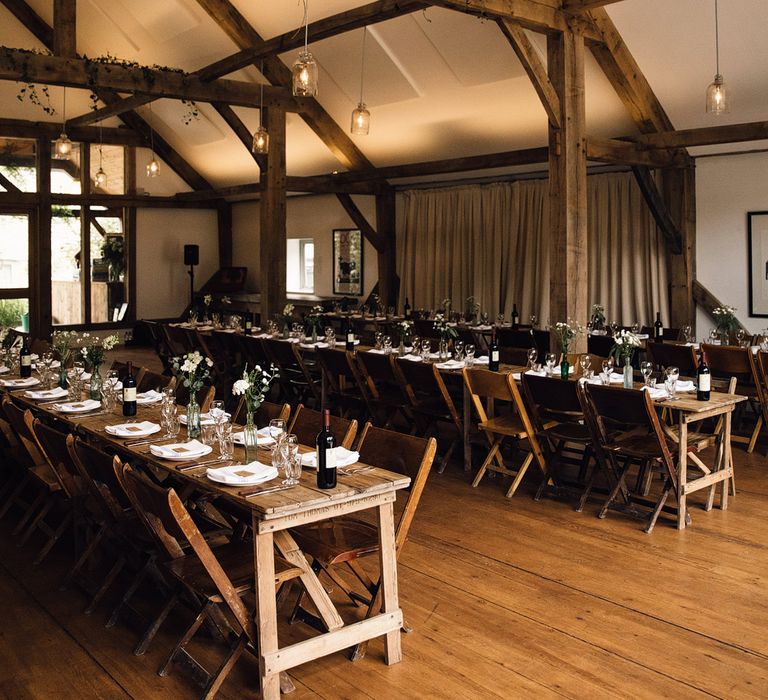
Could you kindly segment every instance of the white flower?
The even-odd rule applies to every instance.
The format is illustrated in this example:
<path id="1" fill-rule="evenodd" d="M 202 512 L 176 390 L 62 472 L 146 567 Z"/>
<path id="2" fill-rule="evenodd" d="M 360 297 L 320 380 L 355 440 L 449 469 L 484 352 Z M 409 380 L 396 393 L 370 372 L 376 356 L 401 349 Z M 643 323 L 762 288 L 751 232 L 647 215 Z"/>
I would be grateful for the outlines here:
<path id="1" fill-rule="evenodd" d="M 245 379 L 241 379 L 234 382 L 232 390 L 233 395 L 243 395 L 247 391 L 250 386 L 249 382 Z"/>
<path id="2" fill-rule="evenodd" d="M 206 358 L 206 365 L 207 363 L 208 367 L 212 367 L 214 363 L 213 362 L 210 358 Z"/>
<path id="3" fill-rule="evenodd" d="M 212 295 L 210 294 L 206 294 L 203 298 L 204 304 L 209 307 L 212 301 Z"/>

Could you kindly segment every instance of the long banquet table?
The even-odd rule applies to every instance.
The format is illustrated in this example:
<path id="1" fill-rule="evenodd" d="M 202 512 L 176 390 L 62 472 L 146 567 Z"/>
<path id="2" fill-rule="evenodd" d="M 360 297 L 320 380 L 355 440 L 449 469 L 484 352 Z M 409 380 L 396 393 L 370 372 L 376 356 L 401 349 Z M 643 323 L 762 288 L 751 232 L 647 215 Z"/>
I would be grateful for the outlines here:
<path id="1" fill-rule="evenodd" d="M 131 440 L 114 437 L 104 431 L 106 425 L 127 422 L 117 409 L 108 413 L 102 411 L 80 414 L 63 414 L 54 410 L 50 403 L 45 404 L 23 396 L 24 391 L 13 391 L 14 399 L 37 414 L 64 425 L 66 429 L 116 449 L 131 462 L 146 465 L 178 478 L 191 487 L 225 499 L 251 512 L 253 532 L 258 650 L 262 698 L 276 700 L 280 697 L 279 674 L 301 664 L 380 636 L 385 636 L 385 660 L 387 664 L 398 663 L 402 658 L 400 638 L 403 616 L 399 606 L 396 563 L 394 505 L 397 491 L 410 485 L 410 477 L 377 468 L 351 475 L 339 474 L 337 486 L 330 490 L 320 490 L 314 484 L 314 471 L 303 470 L 300 485 L 286 490 L 248 497 L 242 494 L 250 489 L 216 484 L 205 477 L 206 466 L 185 470 L 191 463 L 166 461 L 150 453 L 149 444 L 130 446 Z M 368 509 L 375 509 L 379 533 L 382 598 L 381 612 L 361 621 L 345 625 L 328 594 L 290 533 L 290 528 Z M 278 640 L 274 563 L 274 546 L 282 556 L 303 571 L 301 578 L 307 592 L 328 629 L 326 633 L 280 648 Z M 159 409 L 155 406 L 140 406 L 136 420 L 159 421 Z M 236 446 L 235 461 L 243 461 L 244 450 Z"/>

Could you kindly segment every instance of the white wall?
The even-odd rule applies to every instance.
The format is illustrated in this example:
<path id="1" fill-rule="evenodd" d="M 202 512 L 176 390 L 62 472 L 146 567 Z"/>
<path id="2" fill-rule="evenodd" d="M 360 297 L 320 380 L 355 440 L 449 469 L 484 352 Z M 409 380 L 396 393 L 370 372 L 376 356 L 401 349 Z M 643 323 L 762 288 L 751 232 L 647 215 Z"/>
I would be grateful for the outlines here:
<path id="1" fill-rule="evenodd" d="M 723 303 L 737 308 L 737 317 L 752 332 L 756 332 L 768 326 L 768 318 L 749 317 L 749 290 L 747 212 L 768 210 L 768 152 L 728 156 L 701 158 L 696 160 L 697 204 L 697 246 L 696 253 L 697 279 Z M 710 316 L 699 309 L 697 313 L 697 337 L 705 336 L 714 324 Z"/>
<path id="2" fill-rule="evenodd" d="M 315 294 L 322 297 L 333 297 L 332 263 L 332 232 L 334 228 L 355 228 L 353 223 L 335 197 L 331 195 L 289 197 L 287 204 L 287 238 L 313 238 L 315 243 Z M 259 213 L 259 203 L 243 203 L 233 205 L 233 260 L 236 265 L 248 266 L 247 292 L 260 292 Z M 365 240 L 364 247 L 363 299 L 367 296 L 378 280 L 378 268 L 376 250 Z M 371 196 L 355 196 L 354 200 L 363 214 L 371 224 L 375 226 L 375 198 Z"/>
<path id="3" fill-rule="evenodd" d="M 196 244 L 200 246 L 200 263 L 195 269 L 195 288 L 199 289 L 219 267 L 217 213 L 213 210 L 181 209 L 157 209 L 139 208 L 137 214 L 137 318 L 159 318 L 179 315 L 189 302 L 189 283 L 188 268 L 183 265 L 183 244 Z"/>

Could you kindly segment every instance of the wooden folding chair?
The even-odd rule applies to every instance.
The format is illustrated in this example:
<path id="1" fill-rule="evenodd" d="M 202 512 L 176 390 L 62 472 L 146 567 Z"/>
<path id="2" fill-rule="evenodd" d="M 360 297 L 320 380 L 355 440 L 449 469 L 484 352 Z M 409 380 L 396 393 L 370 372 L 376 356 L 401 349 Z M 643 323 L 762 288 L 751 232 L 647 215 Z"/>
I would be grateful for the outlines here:
<path id="1" fill-rule="evenodd" d="M 354 516 L 350 515 L 299 527 L 291 532 L 304 554 L 310 557 L 313 570 L 317 573 L 322 571 L 343 590 L 354 604 L 366 606 L 365 619 L 377 614 L 381 604 L 380 577 L 373 581 L 360 566 L 358 559 L 379 553 L 379 534 L 377 526 Z M 411 482 L 408 497 L 397 524 L 395 538 L 396 554 L 398 558 L 405 543 L 434 459 L 437 445 L 434 438 L 427 439 L 378 428 L 367 422 L 357 446 L 362 463 L 410 476 Z M 297 599 L 291 620 L 300 619 L 322 629 L 321 620 L 300 607 L 304 596 L 303 590 Z M 343 563 L 367 591 L 364 595 L 352 590 L 337 571 Z M 365 652 L 365 642 L 352 649 L 352 660 L 362 658 Z"/>
<path id="2" fill-rule="evenodd" d="M 317 360 L 322 372 L 325 385 L 325 401 L 335 407 L 343 418 L 351 414 L 357 417 L 365 415 L 368 411 L 368 405 L 370 398 L 367 394 L 367 386 L 362 377 L 354 357 L 354 353 L 341 350 L 326 348 L 317 348 Z"/>
<path id="3" fill-rule="evenodd" d="M 301 402 L 313 402 L 318 408 L 320 404 L 320 390 L 305 364 L 296 346 L 298 344 L 276 339 L 262 339 L 264 349 L 272 364 L 276 365 L 279 371 L 278 381 L 285 391 L 285 397 L 290 403 Z"/>
<path id="4" fill-rule="evenodd" d="M 323 413 L 298 404 L 291 423 L 288 429 L 289 433 L 296 434 L 300 444 L 314 446 L 316 438 L 323 426 Z M 348 420 L 331 414 L 330 419 L 331 431 L 338 446 L 351 449 L 359 426 L 357 420 Z"/>
<path id="5" fill-rule="evenodd" d="M 361 376 L 367 385 L 367 394 L 370 398 L 369 409 L 375 424 L 385 428 L 391 427 L 393 420 L 398 414 L 408 420 L 407 403 L 404 399 L 394 370 L 395 354 L 383 354 L 368 352 L 357 352 L 356 356 L 360 369 Z"/>
<path id="6" fill-rule="evenodd" d="M 263 426 L 268 425 L 271 420 L 276 419 L 283 420 L 287 426 L 291 412 L 291 406 L 287 403 L 281 404 L 268 401 L 263 401 L 255 411 L 254 419 L 257 425 Z M 240 425 L 244 425 L 246 420 L 246 404 L 245 400 L 242 396 L 232 414 L 232 423 Z"/>
<path id="7" fill-rule="evenodd" d="M 137 393 L 143 393 L 154 389 L 160 391 L 166 387 L 175 389 L 176 385 L 176 377 L 144 369 L 144 371 L 137 380 Z"/>
<path id="8" fill-rule="evenodd" d="M 214 697 L 226 677 L 244 651 L 256 652 L 257 636 L 253 614 L 246 607 L 243 598 L 254 594 L 254 571 L 253 544 L 249 542 L 231 542 L 212 549 L 173 489 L 164 490 L 125 465 L 118 475 L 134 507 L 150 533 L 167 554 L 164 567 L 198 606 L 198 613 L 157 673 L 162 676 L 167 675 L 171 664 L 179 657 L 184 657 L 205 675 L 206 681 L 203 698 L 207 700 Z M 207 671 L 189 652 L 188 645 L 202 624 L 207 622 L 229 646 L 228 653 L 213 674 Z M 275 586 L 302 575 L 304 570 L 275 555 Z M 280 674 L 284 692 L 294 688 L 287 675 Z M 185 554 L 182 542 L 190 543 L 191 553 Z"/>
<path id="9" fill-rule="evenodd" d="M 695 351 L 693 347 L 674 343 L 648 343 L 646 349 L 649 361 L 653 362 L 655 371 L 662 371 L 667 367 L 677 367 L 680 371 L 680 375 L 686 377 L 695 377 L 697 373 L 698 363 Z"/>
<path id="10" fill-rule="evenodd" d="M 203 386 L 198 393 L 197 398 L 201 413 L 207 412 L 215 397 L 215 387 L 211 386 Z M 184 386 L 183 382 L 179 382 L 175 388 L 176 404 L 181 407 L 185 407 L 189 402 L 189 389 Z"/>
<path id="11" fill-rule="evenodd" d="M 463 368 L 462 374 L 479 419 L 478 427 L 485 435 L 490 447 L 489 451 L 474 480 L 472 486 L 477 486 L 487 470 L 501 473 L 513 477 L 513 481 L 506 495 L 509 499 L 515 493 L 533 459 L 546 477 L 546 463 L 518 387 L 511 373 L 494 372 L 484 369 L 471 369 Z M 517 470 L 507 467 L 501 453 L 501 448 L 504 442 L 510 439 L 514 440 L 517 447 L 522 440 L 528 440 L 529 450 L 522 464 Z M 495 401 L 508 402 L 511 406 L 494 416 L 493 405 Z"/>

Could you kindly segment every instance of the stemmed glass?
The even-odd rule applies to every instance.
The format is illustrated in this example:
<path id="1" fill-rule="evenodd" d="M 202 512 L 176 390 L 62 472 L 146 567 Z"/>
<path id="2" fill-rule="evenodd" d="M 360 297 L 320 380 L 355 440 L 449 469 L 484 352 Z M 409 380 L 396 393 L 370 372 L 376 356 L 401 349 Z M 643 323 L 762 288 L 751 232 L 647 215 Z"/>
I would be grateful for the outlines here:
<path id="1" fill-rule="evenodd" d="M 556 362 L 557 358 L 555 354 L 550 352 L 545 355 L 545 362 L 548 376 L 551 376 L 553 372 L 554 366 Z"/>
<path id="2" fill-rule="evenodd" d="M 431 341 L 426 338 L 422 340 L 421 351 L 421 356 L 423 361 L 426 362 L 430 360 L 431 352 Z"/>
<path id="3" fill-rule="evenodd" d="M 325 328 L 325 341 L 331 349 L 335 348 L 336 340 L 335 336 L 335 332 L 333 328 L 329 326 Z"/>
<path id="4" fill-rule="evenodd" d="M 467 344 L 464 349 L 466 366 L 470 367 L 474 365 L 475 355 L 476 349 L 474 344 Z"/>
<path id="5" fill-rule="evenodd" d="M 225 402 L 221 400 L 214 400 L 211 404 L 209 411 L 210 416 L 214 422 L 216 430 L 217 436 L 221 435 L 223 425 L 226 421 Z"/>
<path id="6" fill-rule="evenodd" d="M 416 356 L 421 355 L 421 346 L 422 340 L 418 337 L 413 337 L 411 344 L 411 349 L 410 354 Z"/>
<path id="7" fill-rule="evenodd" d="M 614 320 L 610 324 L 610 329 L 611 327 L 612 334 L 615 338 L 618 332 L 619 326 L 618 322 Z"/>
<path id="8" fill-rule="evenodd" d="M 737 342 L 740 348 L 744 345 L 744 341 L 746 334 L 744 329 L 743 328 L 739 328 L 736 333 Z"/>
<path id="9" fill-rule="evenodd" d="M 692 342 L 692 325 L 684 325 L 682 329 L 683 336 L 686 343 Z"/>
<path id="10" fill-rule="evenodd" d="M 529 369 L 533 370 L 534 369 L 538 355 L 537 348 L 530 348 L 527 353 Z"/>
<path id="11" fill-rule="evenodd" d="M 381 332 L 376 332 L 374 337 L 375 339 L 375 349 L 377 350 L 381 350 L 383 346 L 383 333 Z"/>
<path id="12" fill-rule="evenodd" d="M 536 329 L 537 319 L 536 315 L 532 314 L 529 319 L 530 321 L 531 328 Z"/>
<path id="13" fill-rule="evenodd" d="M 279 446 L 286 431 L 285 421 L 281 419 L 271 419 L 269 425 L 269 435 L 274 440 L 275 448 Z"/>
<path id="14" fill-rule="evenodd" d="M 582 376 L 586 376 L 589 369 L 591 365 L 591 358 L 589 354 L 584 354 L 580 357 L 579 361 L 582 372 Z"/>
<path id="15" fill-rule="evenodd" d="M 290 434 L 285 436 L 280 449 L 282 453 L 282 466 L 285 477 L 281 484 L 288 486 L 298 485 L 300 483 L 301 469 L 301 459 L 299 453 L 299 447 L 298 438 L 295 434 Z"/>
<path id="16" fill-rule="evenodd" d="M 636 335 L 639 334 L 640 330 L 640 325 L 638 321 L 634 321 L 631 327 L 631 332 Z"/>
<path id="17" fill-rule="evenodd" d="M 602 366 L 603 374 L 608 375 L 608 376 L 612 373 L 614 365 L 614 361 L 613 357 L 609 357 L 602 361 Z"/>
<path id="18" fill-rule="evenodd" d="M 503 313 L 499 313 L 496 317 L 496 326 L 500 326 L 504 325 L 505 319 L 505 317 Z"/>
<path id="19" fill-rule="evenodd" d="M 650 379 L 653 372 L 653 363 L 649 361 L 644 361 L 640 363 L 640 369 L 644 379 L 644 385 L 649 387 L 650 383 Z"/>
<path id="20" fill-rule="evenodd" d="M 464 343 L 457 339 L 454 343 L 454 359 L 457 361 L 462 361 L 464 357 Z"/>
<path id="21" fill-rule="evenodd" d="M 714 344 L 718 344 L 719 342 L 719 336 L 718 332 L 716 328 L 711 328 L 709 334 L 709 338 L 711 343 Z"/>
<path id="22" fill-rule="evenodd" d="M 388 354 L 392 352 L 392 341 L 391 336 L 385 335 L 382 339 L 384 352 Z"/>
<path id="23" fill-rule="evenodd" d="M 679 369 L 675 367 L 667 367 L 665 371 L 665 387 L 670 401 L 675 400 L 676 398 L 676 386 L 679 375 Z"/>

